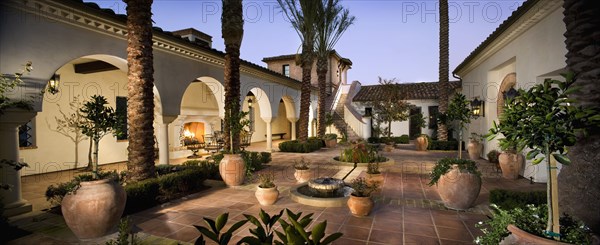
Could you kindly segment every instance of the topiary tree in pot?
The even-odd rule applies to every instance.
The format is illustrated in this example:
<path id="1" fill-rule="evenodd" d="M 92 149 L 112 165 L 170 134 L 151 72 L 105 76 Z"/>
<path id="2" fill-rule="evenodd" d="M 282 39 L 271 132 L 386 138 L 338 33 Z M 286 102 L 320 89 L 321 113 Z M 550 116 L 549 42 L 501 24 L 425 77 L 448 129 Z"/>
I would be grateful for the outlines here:
<path id="1" fill-rule="evenodd" d="M 470 123 L 471 115 L 472 117 L 471 111 L 469 107 L 470 103 L 462 93 L 456 93 L 450 102 L 447 110 L 445 114 L 445 118 L 447 122 L 457 122 L 459 126 L 458 129 L 459 135 L 458 154 L 458 158 L 461 159 L 462 157 L 462 132 L 466 127 L 466 125 Z"/>
<path id="2" fill-rule="evenodd" d="M 550 238 L 559 239 L 560 235 L 557 178 L 557 161 L 562 164 L 569 164 L 570 161 L 566 154 L 569 146 L 576 144 L 577 136 L 585 135 L 588 128 L 600 126 L 600 113 L 597 109 L 585 108 L 576 104 L 575 100 L 568 96 L 579 89 L 574 86 L 575 78 L 573 73 L 563 74 L 565 81 L 547 79 L 542 83 L 534 86 L 528 90 L 519 89 L 519 95 L 513 100 L 508 102 L 503 113 L 510 115 L 501 119 L 500 124 L 495 124 L 490 131 L 490 139 L 501 133 L 508 139 L 514 140 L 519 150 L 526 148 L 531 149 L 525 157 L 534 164 L 540 164 L 544 159 L 548 163 L 547 172 L 549 179 L 547 186 L 548 217 L 545 234 Z"/>

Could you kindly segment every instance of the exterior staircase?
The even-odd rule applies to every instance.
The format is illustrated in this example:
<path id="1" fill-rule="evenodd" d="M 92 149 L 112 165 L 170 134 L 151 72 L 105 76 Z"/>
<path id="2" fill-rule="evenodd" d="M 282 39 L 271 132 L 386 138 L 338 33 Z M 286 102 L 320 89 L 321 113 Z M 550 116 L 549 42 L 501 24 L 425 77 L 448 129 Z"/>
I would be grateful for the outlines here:
<path id="1" fill-rule="evenodd" d="M 356 140 L 360 138 L 353 130 L 350 126 L 348 126 L 344 119 L 344 105 L 346 101 L 347 95 L 348 94 L 341 94 L 341 95 L 337 104 L 332 113 L 334 122 L 333 124 L 336 129 L 340 132 L 346 132 L 349 141 L 352 140 Z M 330 96 L 330 98 L 332 97 L 334 96 Z"/>

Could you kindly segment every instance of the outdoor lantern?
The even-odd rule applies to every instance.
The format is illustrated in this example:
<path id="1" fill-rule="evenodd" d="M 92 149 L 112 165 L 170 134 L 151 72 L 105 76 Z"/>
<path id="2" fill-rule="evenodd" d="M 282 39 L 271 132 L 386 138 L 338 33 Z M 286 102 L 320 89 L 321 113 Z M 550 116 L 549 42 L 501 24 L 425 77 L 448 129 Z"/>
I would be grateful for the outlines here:
<path id="1" fill-rule="evenodd" d="M 513 87 L 507 91 L 503 92 L 503 97 L 505 101 L 509 100 L 509 99 L 511 100 L 518 96 L 519 94 L 519 92 Z"/>
<path id="2" fill-rule="evenodd" d="M 249 98 L 248 101 L 248 107 L 252 107 L 253 102 L 251 98 Z"/>
<path id="3" fill-rule="evenodd" d="M 59 86 L 60 79 L 60 75 L 56 74 L 54 74 L 48 82 L 48 86 L 47 90 L 52 94 L 55 94 L 59 92 L 58 88 Z"/>
<path id="4" fill-rule="evenodd" d="M 480 100 L 476 97 L 475 99 L 471 101 L 471 109 L 473 117 L 485 116 L 484 115 L 484 102 Z"/>

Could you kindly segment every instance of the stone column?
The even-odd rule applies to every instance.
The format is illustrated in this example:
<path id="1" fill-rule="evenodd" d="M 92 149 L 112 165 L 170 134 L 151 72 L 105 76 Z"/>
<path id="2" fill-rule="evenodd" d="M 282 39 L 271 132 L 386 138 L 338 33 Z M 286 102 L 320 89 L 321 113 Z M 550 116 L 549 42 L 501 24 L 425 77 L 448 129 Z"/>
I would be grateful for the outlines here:
<path id="1" fill-rule="evenodd" d="M 272 118 L 268 118 L 262 117 L 262 118 L 266 123 L 266 149 L 264 149 L 268 152 L 272 152 L 272 126 L 271 124 Z"/>
<path id="2" fill-rule="evenodd" d="M 17 110 L 9 110 L 0 116 L 0 140 L 2 147 L 0 147 L 0 159 L 19 161 L 18 127 L 21 125 L 26 123 L 36 115 L 36 112 Z M 20 171 L 16 171 L 11 167 L 4 165 L 0 169 L 0 183 L 11 185 L 11 190 L 0 190 L 0 196 L 2 196 L 5 207 L 4 215 L 8 217 L 32 211 L 32 205 L 22 198 L 21 187 L 21 178 Z"/>
<path id="3" fill-rule="evenodd" d="M 162 119 L 162 123 L 158 125 L 158 133 L 157 138 L 159 150 L 159 164 L 169 164 L 170 157 L 169 150 L 169 139 L 168 135 L 169 124 L 175 120 L 177 118 L 174 116 L 163 116 Z"/>
<path id="4" fill-rule="evenodd" d="M 370 116 L 364 116 L 363 115 L 362 120 L 365 124 L 363 126 L 363 137 L 365 140 L 372 136 L 371 128 L 372 122 L 372 117 Z"/>
<path id="5" fill-rule="evenodd" d="M 297 132 L 296 126 L 296 122 L 300 119 L 298 118 L 287 118 L 291 123 L 291 140 L 295 140 L 297 139 L 296 130 Z"/>

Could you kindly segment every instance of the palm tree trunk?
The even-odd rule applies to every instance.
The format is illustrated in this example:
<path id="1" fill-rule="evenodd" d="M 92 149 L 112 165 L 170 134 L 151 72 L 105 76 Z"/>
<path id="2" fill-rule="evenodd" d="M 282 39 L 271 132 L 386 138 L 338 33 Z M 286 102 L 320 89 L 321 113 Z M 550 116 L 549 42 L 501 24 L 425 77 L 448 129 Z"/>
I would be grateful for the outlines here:
<path id="1" fill-rule="evenodd" d="M 128 124 L 128 160 L 127 164 L 128 172 L 128 178 L 133 181 L 137 181 L 153 177 L 155 176 L 153 139 L 154 135 L 153 123 L 154 119 L 153 82 L 153 64 L 152 17 L 151 7 L 153 0 L 124 0 L 127 4 L 127 19 L 128 39 L 127 56 L 128 66 L 128 104 L 127 108 Z"/>
<path id="2" fill-rule="evenodd" d="M 313 43 L 304 43 L 302 47 L 301 61 L 302 73 L 301 94 L 300 109 L 299 128 L 299 132 L 298 139 L 302 142 L 306 142 L 308 138 L 309 114 L 310 99 L 311 91 L 311 76 L 312 68 L 314 57 L 313 51 L 314 45 Z"/>
<path id="3" fill-rule="evenodd" d="M 231 131 L 231 126 L 229 122 L 235 122 L 242 119 L 237 117 L 240 110 L 240 105 L 239 101 L 240 95 L 240 46 L 234 45 L 226 45 L 225 66 L 225 90 L 226 108 L 224 130 L 224 138 L 227 139 L 225 143 L 225 149 L 235 152 L 240 149 L 240 131 Z"/>
<path id="4" fill-rule="evenodd" d="M 439 47 L 440 56 L 439 57 L 439 89 L 438 91 L 439 113 L 442 114 L 446 113 L 448 106 L 448 91 L 449 83 L 448 79 L 449 69 L 449 28 L 448 5 L 448 0 L 439 0 L 440 10 L 440 24 Z M 446 121 L 442 123 L 438 122 L 438 140 L 443 141 L 449 140 L 447 136 L 448 132 Z"/>
<path id="5" fill-rule="evenodd" d="M 596 17 L 600 14 L 600 5 L 597 0 L 564 0 L 564 21 L 566 25 L 566 45 L 567 49 L 566 60 L 568 69 L 576 74 L 577 78 L 576 85 L 582 88 L 573 94 L 579 103 L 587 107 L 600 108 L 600 74 L 598 70 L 600 66 L 600 56 L 598 38 L 600 34 L 600 18 Z M 600 170 L 598 166 L 600 160 L 600 140 L 600 129 L 589 129 L 587 137 L 578 140 L 575 146 L 569 148 L 569 157 L 573 163 L 563 166 L 558 177 L 559 187 L 559 204 L 561 211 L 571 215 L 583 221 L 596 233 L 600 233 L 600 217 L 597 212 L 600 208 Z"/>
<path id="6" fill-rule="evenodd" d="M 322 56 L 318 58 L 317 63 L 318 88 L 319 92 L 318 103 L 318 128 L 317 133 L 318 137 L 324 137 L 326 130 L 325 115 L 326 117 L 326 99 L 327 95 L 326 86 L 327 85 L 326 76 L 328 68 L 327 56 L 323 57 Z"/>
<path id="7" fill-rule="evenodd" d="M 240 49 L 243 37 L 243 17 L 242 0 L 223 0 L 222 19 L 222 35 L 225 45 L 224 83 L 225 91 L 225 118 L 224 129 L 225 149 L 230 150 L 232 154 L 240 150 L 240 132 L 236 130 L 230 130 L 233 128 L 232 123 L 236 123 L 240 121 L 239 115 L 240 109 Z"/>

